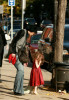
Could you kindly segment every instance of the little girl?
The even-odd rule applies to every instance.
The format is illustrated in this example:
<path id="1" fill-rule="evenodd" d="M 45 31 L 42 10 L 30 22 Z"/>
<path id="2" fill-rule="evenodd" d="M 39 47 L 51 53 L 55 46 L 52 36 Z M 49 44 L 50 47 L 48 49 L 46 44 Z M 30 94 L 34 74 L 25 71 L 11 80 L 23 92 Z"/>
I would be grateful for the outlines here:
<path id="1" fill-rule="evenodd" d="M 42 74 L 40 67 L 41 65 L 44 61 L 44 57 L 38 50 L 35 55 L 34 53 L 33 60 L 33 64 L 30 76 L 30 86 L 34 86 L 33 94 L 34 92 L 34 94 L 38 94 L 37 91 L 37 86 L 45 84 L 44 83 L 44 82 Z"/>

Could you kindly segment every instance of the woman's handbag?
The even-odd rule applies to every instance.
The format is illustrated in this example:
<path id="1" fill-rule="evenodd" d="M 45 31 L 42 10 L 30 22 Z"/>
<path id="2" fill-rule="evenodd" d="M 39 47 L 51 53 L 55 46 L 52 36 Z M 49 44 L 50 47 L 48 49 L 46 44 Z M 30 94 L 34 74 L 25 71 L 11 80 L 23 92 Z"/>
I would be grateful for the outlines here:
<path id="1" fill-rule="evenodd" d="M 20 48 L 18 51 L 18 55 L 19 59 L 22 64 L 24 63 L 28 63 L 29 62 L 29 58 L 28 54 L 29 56 L 28 51 L 28 47 L 25 46 L 25 47 Z"/>

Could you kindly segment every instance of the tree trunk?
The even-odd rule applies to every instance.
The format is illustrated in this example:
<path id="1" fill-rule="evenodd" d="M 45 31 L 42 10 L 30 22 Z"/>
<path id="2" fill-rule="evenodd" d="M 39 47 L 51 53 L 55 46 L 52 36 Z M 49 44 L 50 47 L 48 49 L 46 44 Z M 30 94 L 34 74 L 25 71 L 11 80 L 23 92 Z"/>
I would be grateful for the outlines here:
<path id="1" fill-rule="evenodd" d="M 64 36 L 64 32 L 65 18 L 65 14 L 66 10 L 67 0 L 58 0 L 58 6 L 57 19 L 56 29 L 55 36 L 55 41 L 54 45 L 55 43 L 54 52 L 54 61 L 57 62 L 62 62 L 63 60 L 63 46 Z"/>

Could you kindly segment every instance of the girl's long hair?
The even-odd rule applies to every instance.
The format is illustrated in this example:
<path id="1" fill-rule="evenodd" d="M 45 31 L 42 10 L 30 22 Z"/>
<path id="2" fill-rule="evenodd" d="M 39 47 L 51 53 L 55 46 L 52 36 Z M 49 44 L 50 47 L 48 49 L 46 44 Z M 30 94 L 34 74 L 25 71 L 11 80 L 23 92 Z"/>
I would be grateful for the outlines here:
<path id="1" fill-rule="evenodd" d="M 36 58 L 38 60 L 38 64 L 41 60 L 41 66 L 44 62 L 44 58 L 43 54 L 39 51 L 38 51 L 34 53 L 32 57 L 32 58 L 34 62 Z"/>

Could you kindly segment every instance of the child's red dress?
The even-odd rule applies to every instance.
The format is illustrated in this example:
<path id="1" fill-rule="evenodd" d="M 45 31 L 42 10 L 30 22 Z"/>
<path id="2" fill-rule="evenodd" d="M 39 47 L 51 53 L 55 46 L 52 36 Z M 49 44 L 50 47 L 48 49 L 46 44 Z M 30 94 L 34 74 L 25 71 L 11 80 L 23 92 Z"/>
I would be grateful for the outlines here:
<path id="1" fill-rule="evenodd" d="M 38 69 L 35 64 L 35 62 L 34 60 L 33 66 L 31 71 L 30 80 L 30 86 L 37 86 L 45 84 L 44 83 L 44 82 L 43 78 L 42 73 L 39 65 Z"/>

